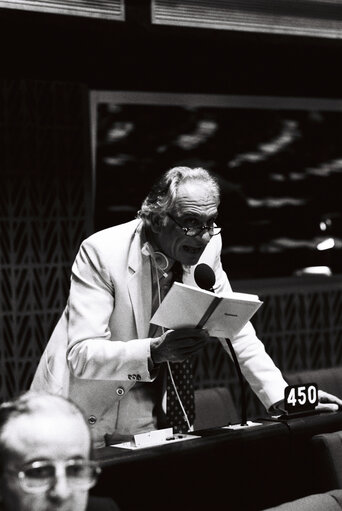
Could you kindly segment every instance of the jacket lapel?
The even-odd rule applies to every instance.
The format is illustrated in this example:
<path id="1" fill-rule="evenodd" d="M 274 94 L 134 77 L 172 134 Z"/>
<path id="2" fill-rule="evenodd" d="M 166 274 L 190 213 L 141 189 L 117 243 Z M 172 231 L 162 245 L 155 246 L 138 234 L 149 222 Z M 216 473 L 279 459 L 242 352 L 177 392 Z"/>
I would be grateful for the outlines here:
<path id="1" fill-rule="evenodd" d="M 131 275 L 128 280 L 128 288 L 134 316 L 138 338 L 148 338 L 149 324 L 151 316 L 152 290 L 150 260 L 149 256 L 143 255 L 141 251 L 141 226 L 138 226 L 133 239 L 129 253 L 128 264 L 129 270 Z"/>

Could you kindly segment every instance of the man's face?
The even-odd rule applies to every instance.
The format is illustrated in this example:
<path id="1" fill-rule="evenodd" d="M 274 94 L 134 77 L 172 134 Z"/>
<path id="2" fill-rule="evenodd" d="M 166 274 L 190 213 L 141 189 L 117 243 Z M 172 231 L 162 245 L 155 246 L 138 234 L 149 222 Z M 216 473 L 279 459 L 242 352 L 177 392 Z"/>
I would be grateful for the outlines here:
<path id="1" fill-rule="evenodd" d="M 185 227 L 189 227 L 195 225 L 208 225 L 212 224 L 218 213 L 218 200 L 204 182 L 190 181 L 180 185 L 178 189 L 176 206 L 170 213 L 175 220 L 181 225 Z M 156 235 L 156 239 L 160 249 L 169 257 L 185 265 L 193 265 L 197 263 L 206 246 L 210 240 L 210 236 L 208 232 L 204 231 L 199 235 L 192 237 L 186 236 L 184 232 L 171 218 L 167 217 L 166 224 L 160 227 L 159 231 Z"/>
<path id="2" fill-rule="evenodd" d="M 10 450 L 5 469 L 12 471 L 3 473 L 1 481 L 1 495 L 5 511 L 84 511 L 87 505 L 88 497 L 88 491 L 74 490 L 68 486 L 68 482 L 63 471 L 57 474 L 53 487 L 46 491 L 34 494 L 25 492 L 21 486 L 17 474 L 25 465 L 34 461 L 49 461 L 53 462 L 66 461 L 72 459 L 89 459 L 90 449 L 90 439 L 89 432 L 82 418 L 76 415 L 62 416 L 57 413 L 49 417 L 40 417 L 36 415 L 25 415 L 12 419 L 6 427 L 6 444 Z"/>

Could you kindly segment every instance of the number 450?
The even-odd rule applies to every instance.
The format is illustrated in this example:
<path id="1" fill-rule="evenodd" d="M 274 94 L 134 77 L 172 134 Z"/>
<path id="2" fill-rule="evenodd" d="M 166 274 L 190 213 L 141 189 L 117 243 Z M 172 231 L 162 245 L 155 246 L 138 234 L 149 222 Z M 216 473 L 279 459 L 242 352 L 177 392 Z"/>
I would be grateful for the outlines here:
<path id="1" fill-rule="evenodd" d="M 304 386 L 292 387 L 289 392 L 287 399 L 287 401 L 290 405 L 294 406 L 298 405 L 302 406 L 309 403 L 314 404 L 317 400 L 317 388 L 313 384 L 308 386 Z"/>

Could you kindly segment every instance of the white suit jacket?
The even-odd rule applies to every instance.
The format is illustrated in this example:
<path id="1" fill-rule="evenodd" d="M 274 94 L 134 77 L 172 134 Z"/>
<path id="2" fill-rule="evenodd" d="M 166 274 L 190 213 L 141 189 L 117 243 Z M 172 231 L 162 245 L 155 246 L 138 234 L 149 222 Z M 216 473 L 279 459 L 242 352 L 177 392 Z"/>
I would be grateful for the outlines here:
<path id="1" fill-rule="evenodd" d="M 152 291 L 150 257 L 142 253 L 141 220 L 135 220 L 95 233 L 83 242 L 73 264 L 69 299 L 66 307 L 43 353 L 31 386 L 35 390 L 44 390 L 70 397 L 83 409 L 93 430 L 95 444 L 100 445 L 105 433 L 113 434 L 120 417 L 120 400 L 130 400 L 130 390 L 137 381 L 150 383 L 153 379 L 148 369 L 148 361 L 150 354 L 149 323 L 151 316 Z M 265 351 L 264 346 L 256 336 L 253 326 L 249 322 L 232 341 L 245 377 L 266 408 L 284 397 L 284 389 L 287 385 L 281 374 Z M 232 289 L 222 268 L 220 256 L 222 244 L 221 235 L 212 238 L 198 262 L 205 262 L 214 270 L 216 278 L 215 292 L 224 292 Z M 184 269 L 183 280 L 185 284 L 194 285 L 194 267 Z M 130 423 L 134 424 L 134 417 L 123 417 L 127 424 L 127 432 L 136 433 L 130 430 Z M 225 341 L 221 340 L 223 347 L 228 351 Z"/>

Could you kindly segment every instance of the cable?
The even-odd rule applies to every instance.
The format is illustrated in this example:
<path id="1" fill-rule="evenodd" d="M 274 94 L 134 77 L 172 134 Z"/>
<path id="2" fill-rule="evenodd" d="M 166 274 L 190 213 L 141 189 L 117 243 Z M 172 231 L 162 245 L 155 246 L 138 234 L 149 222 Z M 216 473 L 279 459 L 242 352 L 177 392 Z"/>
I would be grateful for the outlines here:
<path id="1" fill-rule="evenodd" d="M 154 264 L 155 275 L 157 283 L 158 299 L 159 307 L 161 303 L 161 291 L 160 287 L 158 270 L 161 272 L 165 279 L 168 276 L 164 271 L 157 263 L 154 251 L 152 247 L 149 243 L 145 243 L 144 248 L 149 254 Z M 191 425 L 184 407 L 174 380 L 171 368 L 169 361 L 166 361 L 167 366 L 172 385 L 183 414 L 184 419 L 187 424 L 189 430 L 191 429 Z M 161 327 L 163 335 L 165 332 L 165 328 Z M 166 255 L 162 254 L 165 258 L 167 260 Z M 167 263 L 165 270 L 168 265 Z"/>
<path id="2" fill-rule="evenodd" d="M 230 350 L 231 354 L 238 377 L 241 391 L 241 426 L 245 426 L 248 425 L 247 419 L 246 400 L 245 387 L 242 373 L 241 368 L 231 341 L 229 338 L 224 338 Z"/>

